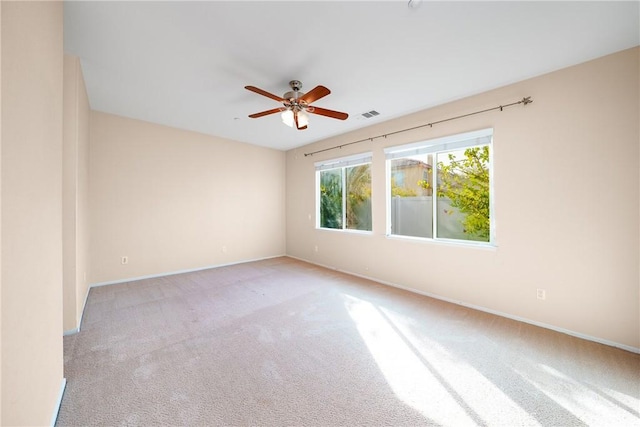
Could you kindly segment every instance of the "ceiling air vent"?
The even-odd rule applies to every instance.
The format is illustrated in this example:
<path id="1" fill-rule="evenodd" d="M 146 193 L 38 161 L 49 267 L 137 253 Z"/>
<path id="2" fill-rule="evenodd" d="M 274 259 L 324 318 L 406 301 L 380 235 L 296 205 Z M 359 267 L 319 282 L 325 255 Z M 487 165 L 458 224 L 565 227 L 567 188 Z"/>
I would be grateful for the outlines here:
<path id="1" fill-rule="evenodd" d="M 379 115 L 380 113 L 374 110 L 371 110 L 371 111 L 363 113 L 362 114 L 363 117 L 367 118 L 371 118 Z"/>

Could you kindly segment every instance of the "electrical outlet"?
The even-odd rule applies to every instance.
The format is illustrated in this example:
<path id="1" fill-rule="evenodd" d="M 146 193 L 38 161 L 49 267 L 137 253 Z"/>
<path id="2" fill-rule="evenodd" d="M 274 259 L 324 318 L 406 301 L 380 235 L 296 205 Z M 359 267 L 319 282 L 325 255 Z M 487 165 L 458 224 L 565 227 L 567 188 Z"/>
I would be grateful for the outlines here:
<path id="1" fill-rule="evenodd" d="M 318 247 L 316 244 L 314 247 L 314 252 L 318 253 L 316 252 L 318 252 Z"/>
<path id="2" fill-rule="evenodd" d="M 544 300 L 546 299 L 546 290 L 544 289 L 537 289 L 537 299 Z"/>
<path id="3" fill-rule="evenodd" d="M 223 253 L 227 253 L 227 248 L 226 246 L 222 246 L 221 250 Z"/>
<path id="4" fill-rule="evenodd" d="M 121 264 L 126 265 L 124 264 L 128 264 L 128 257 L 126 256 L 122 256 L 121 259 Z"/>

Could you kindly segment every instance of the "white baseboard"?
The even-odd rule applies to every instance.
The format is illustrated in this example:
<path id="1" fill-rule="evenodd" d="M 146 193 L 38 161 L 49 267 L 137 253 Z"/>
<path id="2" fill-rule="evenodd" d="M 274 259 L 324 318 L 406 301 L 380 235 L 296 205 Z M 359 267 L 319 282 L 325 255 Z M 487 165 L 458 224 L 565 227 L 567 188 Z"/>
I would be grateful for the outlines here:
<path id="1" fill-rule="evenodd" d="M 84 315 L 91 287 L 89 286 L 88 285 L 84 300 L 78 323 L 78 332 L 80 332 Z"/>
<path id="2" fill-rule="evenodd" d="M 89 286 L 86 293 L 78 322 L 78 324 L 76 328 L 69 330 L 63 332 L 63 336 L 73 335 L 81 331 L 81 326 L 88 298 L 90 289 L 90 286 Z"/>
<path id="3" fill-rule="evenodd" d="M 68 330 L 67 330 L 63 332 L 63 336 L 68 336 L 73 335 L 79 332 L 80 331 L 80 327 L 78 325 L 78 327 Z"/>
<path id="4" fill-rule="evenodd" d="M 66 378 L 62 378 L 62 381 L 57 400 L 56 405 L 55 405 L 50 424 L 50 426 L 54 427 L 58 416 L 66 386 L 66 382 L 67 382 Z"/>
<path id="5" fill-rule="evenodd" d="M 260 261 L 281 257 L 285 257 L 288 255 L 282 254 L 278 255 L 265 257 L 234 262 L 228 263 L 195 268 L 161 273 L 155 274 L 122 279 L 95 283 L 90 285 L 90 288 L 111 285 L 124 283 L 141 280 L 168 276 L 194 272 L 216 268 Z"/>
<path id="6" fill-rule="evenodd" d="M 545 323 L 498 311 L 484 307 L 449 298 L 386 281 L 333 267 L 309 260 L 289 255 L 287 257 L 305 262 L 336 271 L 373 281 L 378 283 L 447 302 L 477 310 L 544 328 L 586 340 L 618 348 L 635 353 L 640 354 L 640 348 L 634 347 L 584 334 Z"/>

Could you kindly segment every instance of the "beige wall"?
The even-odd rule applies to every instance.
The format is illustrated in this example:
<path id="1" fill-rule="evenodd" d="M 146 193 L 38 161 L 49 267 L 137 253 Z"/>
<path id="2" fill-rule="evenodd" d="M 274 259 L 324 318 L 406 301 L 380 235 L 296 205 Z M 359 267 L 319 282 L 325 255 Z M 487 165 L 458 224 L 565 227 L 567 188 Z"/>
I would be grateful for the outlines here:
<path id="1" fill-rule="evenodd" d="M 76 258 L 77 262 L 76 271 L 76 311 L 78 326 L 80 323 L 83 309 L 89 290 L 89 245 L 90 241 L 89 218 L 89 145 L 90 132 L 89 128 L 90 116 L 90 107 L 80 64 L 78 61 L 78 79 L 78 137 L 77 166 L 76 173 L 77 177 L 76 218 Z"/>
<path id="2" fill-rule="evenodd" d="M 2 103 L 3 105 L 2 96 L 2 29 L 1 25 L 2 21 L 2 3 L 0 0 L 0 425 L 2 422 L 2 409 L 3 395 L 2 391 L 3 387 L 2 376 L 2 353 L 3 355 L 2 345 L 2 273 L 1 275 L 2 267 L 1 244 L 2 240 L 2 134 Z"/>
<path id="3" fill-rule="evenodd" d="M 287 152 L 287 253 L 293 256 L 449 299 L 537 322 L 627 347 L 640 348 L 639 311 L 639 145 L 639 52 L 637 48 L 384 123 Z M 494 127 L 495 212 L 497 249 L 485 249 L 385 238 L 385 172 L 384 147 L 480 129 Z M 361 235 L 315 229 L 315 188 L 314 161 L 372 150 L 373 235 Z M 535 103 L 419 129 L 307 157 L 304 153 L 515 101 L 531 95 Z M 547 300 L 536 300 L 536 288 L 546 289 Z"/>
<path id="4" fill-rule="evenodd" d="M 284 230 L 285 226 L 284 199 L 285 152 L 273 150 L 97 112 L 91 112 L 90 131 L 90 263 L 90 283 L 99 283 L 275 256 L 285 254 Z M 122 256 L 128 256 L 128 264 L 121 265 Z"/>
<path id="5" fill-rule="evenodd" d="M 79 59 L 70 55 L 64 55 L 64 115 L 63 152 L 63 272 L 64 292 L 63 296 L 64 320 L 64 331 L 71 332 L 79 328 L 84 302 L 88 293 L 87 275 L 88 271 L 88 159 L 89 136 L 89 104 Z"/>
<path id="6" fill-rule="evenodd" d="M 51 422 L 63 379 L 62 338 L 62 175 L 63 7 L 61 2 L 2 2 L 1 40 L 2 72 L 1 188 L 2 202 L 1 222 L 2 348 L 2 425 L 46 425 Z"/>

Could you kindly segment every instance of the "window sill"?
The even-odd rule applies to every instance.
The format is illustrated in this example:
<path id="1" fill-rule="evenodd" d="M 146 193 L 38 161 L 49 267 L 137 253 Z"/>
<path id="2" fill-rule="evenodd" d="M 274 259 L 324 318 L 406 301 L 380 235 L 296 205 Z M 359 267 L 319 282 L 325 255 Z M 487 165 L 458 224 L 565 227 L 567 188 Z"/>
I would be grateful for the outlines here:
<path id="1" fill-rule="evenodd" d="M 432 244 L 444 246 L 460 247 L 471 248 L 494 251 L 498 248 L 496 244 L 492 243 L 468 241 L 461 241 L 449 239 L 437 239 L 420 237 L 416 237 L 399 235 L 388 234 L 384 237 L 388 239 L 413 242 L 421 244 Z"/>
<path id="2" fill-rule="evenodd" d="M 328 228 L 316 227 L 316 230 L 337 233 L 342 233 L 358 235 L 367 236 L 372 236 L 374 232 L 370 231 L 363 230 L 343 229 L 336 229 Z"/>

